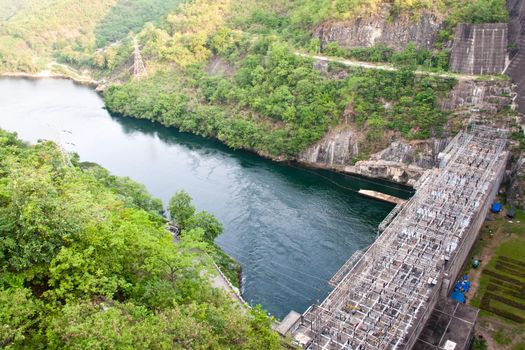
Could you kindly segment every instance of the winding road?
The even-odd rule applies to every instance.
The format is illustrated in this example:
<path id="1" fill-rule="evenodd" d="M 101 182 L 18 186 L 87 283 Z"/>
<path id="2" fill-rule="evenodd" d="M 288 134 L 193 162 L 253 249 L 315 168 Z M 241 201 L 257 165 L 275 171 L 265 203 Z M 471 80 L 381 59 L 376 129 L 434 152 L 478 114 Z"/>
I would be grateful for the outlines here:
<path id="1" fill-rule="evenodd" d="M 397 71 L 398 69 L 390 64 L 380 63 L 375 63 L 352 60 L 318 55 L 307 54 L 299 52 L 295 52 L 296 55 L 309 58 L 320 61 L 340 63 L 345 66 L 352 67 L 359 67 L 368 69 L 372 69 L 388 71 Z M 488 80 L 501 79 L 494 76 L 488 76 L 472 75 L 449 72 L 440 72 L 440 73 L 421 70 L 416 70 L 415 74 L 433 76 L 443 78 L 454 78 L 461 81 L 478 80 Z"/>

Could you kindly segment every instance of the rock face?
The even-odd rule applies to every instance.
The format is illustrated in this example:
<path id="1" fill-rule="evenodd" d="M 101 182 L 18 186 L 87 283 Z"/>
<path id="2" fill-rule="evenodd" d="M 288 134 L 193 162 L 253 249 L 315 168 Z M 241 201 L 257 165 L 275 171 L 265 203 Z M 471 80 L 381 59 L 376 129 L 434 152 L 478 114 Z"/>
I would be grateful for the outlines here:
<path id="1" fill-rule="evenodd" d="M 433 138 L 426 140 L 413 141 L 409 143 L 402 141 L 394 142 L 387 148 L 371 156 L 369 160 L 376 161 L 386 161 L 399 163 L 407 165 L 413 165 L 421 168 L 428 169 L 438 165 L 438 156 L 441 151 L 443 151 L 448 143 L 448 139 L 438 139 Z"/>
<path id="2" fill-rule="evenodd" d="M 433 48 L 438 36 L 438 34 L 443 25 L 443 21 L 431 13 L 421 14 L 416 22 L 408 16 L 398 16 L 393 19 L 389 18 L 389 7 L 385 5 L 380 16 L 361 18 L 348 21 L 326 22 L 322 24 L 317 28 L 315 33 L 320 39 L 322 48 L 334 41 L 344 48 L 372 47 L 378 44 L 383 44 L 396 50 L 403 50 L 409 42 L 414 42 L 419 48 Z"/>
<path id="3" fill-rule="evenodd" d="M 507 191 L 507 203 L 512 206 L 520 208 L 525 208 L 525 156 L 522 154 L 518 160 L 514 165 L 511 171 L 509 185 Z"/>
<path id="4" fill-rule="evenodd" d="M 446 111 L 451 111 L 459 109 L 465 109 L 476 110 L 491 113 L 496 113 L 500 111 L 505 107 L 512 105 L 513 89 L 511 81 L 480 81 L 470 80 L 468 81 L 459 81 L 456 85 L 450 92 L 446 99 L 441 101 L 441 108 Z"/>
<path id="5" fill-rule="evenodd" d="M 506 71 L 507 74 L 512 77 L 513 82 L 517 85 L 516 88 L 517 96 L 516 101 L 519 112 L 525 114 L 525 1 L 519 0 L 507 0 L 507 8 L 509 11 L 510 16 L 509 29 L 509 44 L 513 46 L 515 53 L 509 66 Z"/>
<path id="6" fill-rule="evenodd" d="M 365 176 L 379 178 L 413 186 L 416 182 L 426 170 L 438 166 L 438 156 L 440 152 L 444 150 L 449 140 L 447 139 L 428 139 L 430 140 L 408 142 L 402 141 L 394 142 L 387 148 L 373 155 L 367 161 L 359 161 L 354 165 L 347 166 L 344 170 L 347 172 L 359 174 Z"/>
<path id="7" fill-rule="evenodd" d="M 368 177 L 384 179 L 406 185 L 413 186 L 421 176 L 422 176 L 426 169 L 420 168 L 416 166 L 410 166 L 400 163 L 385 161 L 361 161 L 352 166 L 345 167 L 344 171 L 349 173 L 356 174 Z"/>
<path id="8" fill-rule="evenodd" d="M 356 134 L 352 130 L 348 129 L 337 130 L 333 130 L 327 133 L 324 138 L 308 149 L 303 152 L 299 155 L 299 161 L 306 163 L 323 165 L 325 167 L 335 167 L 348 164 L 358 153 L 358 146 Z"/>
<path id="9" fill-rule="evenodd" d="M 391 143 L 389 147 L 373 155 L 367 161 L 359 161 L 353 166 L 353 159 L 359 154 L 357 133 L 348 128 L 332 130 L 319 142 L 300 154 L 298 161 L 319 167 L 335 169 L 364 176 L 384 179 L 408 185 L 413 185 L 425 170 L 435 167 L 438 163 L 437 156 L 447 145 L 448 139 L 433 139 L 409 142 L 399 141 Z"/>
<path id="10" fill-rule="evenodd" d="M 462 24 L 457 25 L 450 58 L 450 70 L 456 72 L 471 74 L 499 74 L 503 72 L 506 66 L 508 34 L 508 27 L 507 23 Z"/>

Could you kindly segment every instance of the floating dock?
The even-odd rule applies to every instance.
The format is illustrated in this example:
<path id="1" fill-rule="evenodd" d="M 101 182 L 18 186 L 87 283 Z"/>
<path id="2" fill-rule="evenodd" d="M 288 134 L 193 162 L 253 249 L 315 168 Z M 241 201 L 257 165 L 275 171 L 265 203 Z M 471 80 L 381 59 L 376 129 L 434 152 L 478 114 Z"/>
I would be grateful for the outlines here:
<path id="1" fill-rule="evenodd" d="M 358 193 L 364 196 L 376 199 L 394 204 L 399 205 L 397 204 L 402 204 L 406 203 L 406 200 L 393 196 L 383 193 L 371 190 L 359 189 Z"/>

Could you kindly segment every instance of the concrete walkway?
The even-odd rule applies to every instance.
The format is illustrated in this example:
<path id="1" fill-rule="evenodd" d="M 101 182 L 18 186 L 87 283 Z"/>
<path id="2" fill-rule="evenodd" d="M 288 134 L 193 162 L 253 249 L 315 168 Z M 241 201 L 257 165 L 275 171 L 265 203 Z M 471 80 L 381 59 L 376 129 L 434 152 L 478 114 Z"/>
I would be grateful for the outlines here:
<path id="1" fill-rule="evenodd" d="M 250 306 L 243 298 L 238 288 L 233 285 L 224 274 L 219 267 L 214 261 L 212 257 L 207 254 L 208 253 L 203 252 L 212 262 L 214 267 L 216 271 L 216 275 L 210 276 L 210 281 L 213 288 L 221 289 L 229 295 L 234 301 L 239 302 L 242 306 L 250 308 Z M 166 229 L 172 235 L 174 244 L 178 244 L 180 241 L 178 234 L 179 230 L 176 226 L 171 224 L 168 221 Z M 202 273 L 206 274 L 206 271 L 202 271 Z"/>
<path id="2" fill-rule="evenodd" d="M 217 274 L 211 278 L 211 283 L 213 288 L 221 289 L 225 292 L 234 300 L 238 302 L 245 307 L 250 307 L 248 303 L 244 300 L 238 288 L 232 285 L 231 283 L 216 264 L 213 263 L 216 269 Z"/>

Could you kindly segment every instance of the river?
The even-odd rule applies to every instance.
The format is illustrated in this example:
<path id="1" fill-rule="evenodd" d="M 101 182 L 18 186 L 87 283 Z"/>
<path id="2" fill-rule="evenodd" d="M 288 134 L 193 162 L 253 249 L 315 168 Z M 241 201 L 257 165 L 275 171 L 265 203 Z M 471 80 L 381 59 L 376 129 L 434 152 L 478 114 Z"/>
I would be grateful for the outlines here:
<path id="1" fill-rule="evenodd" d="M 104 108 L 103 100 L 91 89 L 66 80 L 52 79 L 36 80 L 1 78 L 0 83 L 0 128 L 17 132 L 20 138 L 33 143 L 40 139 L 52 139 L 59 142 L 69 151 L 78 153 L 82 160 L 98 163 L 117 175 L 129 177 L 144 184 L 153 195 L 162 199 L 165 204 L 176 191 L 184 189 L 192 196 L 197 209 L 209 211 L 224 223 L 225 232 L 215 241 L 227 252 L 239 261 L 243 269 L 242 293 L 248 302 L 261 305 L 269 312 L 280 319 L 291 309 L 302 312 L 311 304 L 325 297 L 330 290 L 327 281 L 354 251 L 365 247 L 374 241 L 378 225 L 391 209 L 392 205 L 361 197 L 355 191 L 361 188 L 377 190 L 404 197 L 410 194 L 406 188 L 383 182 L 271 162 L 248 152 L 231 150 L 215 141 L 176 131 L 148 121 L 112 116 Z"/>

